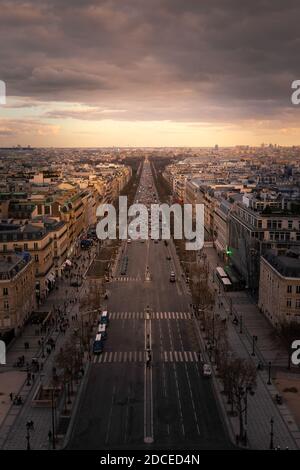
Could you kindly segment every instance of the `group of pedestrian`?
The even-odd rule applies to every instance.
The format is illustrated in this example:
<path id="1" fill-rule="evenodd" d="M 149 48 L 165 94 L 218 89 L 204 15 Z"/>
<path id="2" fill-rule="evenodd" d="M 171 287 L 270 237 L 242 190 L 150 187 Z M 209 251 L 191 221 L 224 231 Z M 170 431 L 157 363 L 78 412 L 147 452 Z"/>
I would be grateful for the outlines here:
<path id="1" fill-rule="evenodd" d="M 9 395 L 11 401 L 13 405 L 21 405 L 23 404 L 23 400 L 21 396 L 19 395 L 15 395 L 11 392 Z"/>

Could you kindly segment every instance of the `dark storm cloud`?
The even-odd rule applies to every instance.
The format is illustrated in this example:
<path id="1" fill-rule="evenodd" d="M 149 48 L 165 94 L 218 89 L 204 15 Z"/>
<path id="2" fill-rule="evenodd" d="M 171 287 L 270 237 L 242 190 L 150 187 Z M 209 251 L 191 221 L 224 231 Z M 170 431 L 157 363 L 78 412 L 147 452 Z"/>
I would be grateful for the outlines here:
<path id="1" fill-rule="evenodd" d="M 1 79 L 6 80 L 9 94 L 41 100 L 79 102 L 99 107 L 90 111 L 52 111 L 47 117 L 66 117 L 94 119 L 116 118 L 138 120 L 157 119 L 184 121 L 252 119 L 268 119 L 283 114 L 296 121 L 298 110 L 290 109 L 290 82 L 300 77 L 299 51 L 300 47 L 300 4 L 298 0 L 260 0 L 250 2 L 238 0 L 128 0 L 121 1 L 115 0 L 44 0 L 36 1 L 0 0 L 0 61 Z"/>

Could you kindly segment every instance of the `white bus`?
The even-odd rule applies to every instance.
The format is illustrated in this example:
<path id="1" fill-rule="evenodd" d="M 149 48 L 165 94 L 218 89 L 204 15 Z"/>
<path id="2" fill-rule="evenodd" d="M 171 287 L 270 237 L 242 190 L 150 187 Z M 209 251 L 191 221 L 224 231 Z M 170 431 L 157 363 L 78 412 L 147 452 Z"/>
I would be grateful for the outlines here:
<path id="1" fill-rule="evenodd" d="M 228 277 L 224 277 L 221 279 L 221 283 L 224 289 L 224 291 L 226 291 L 231 290 L 232 286 L 232 284 L 229 278 Z"/>
<path id="2" fill-rule="evenodd" d="M 225 271 L 222 267 L 216 267 L 216 271 L 217 277 L 221 280 L 223 278 L 224 278 L 228 277 Z"/>

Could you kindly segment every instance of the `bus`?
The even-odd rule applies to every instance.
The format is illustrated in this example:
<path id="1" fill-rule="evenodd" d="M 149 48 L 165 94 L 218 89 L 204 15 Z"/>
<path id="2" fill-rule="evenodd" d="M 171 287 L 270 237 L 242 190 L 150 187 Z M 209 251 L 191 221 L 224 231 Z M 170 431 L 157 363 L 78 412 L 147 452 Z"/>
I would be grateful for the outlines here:
<path id="1" fill-rule="evenodd" d="M 98 335 L 102 335 L 101 336 L 102 339 L 106 339 L 107 335 L 106 326 L 105 324 L 99 324 L 98 327 Z"/>
<path id="2" fill-rule="evenodd" d="M 104 344 L 103 339 L 101 335 L 102 334 L 97 334 L 95 339 L 93 343 L 93 353 L 95 354 L 99 354 L 103 352 Z"/>
<path id="3" fill-rule="evenodd" d="M 232 290 L 232 284 L 229 278 L 227 277 L 222 277 L 221 281 L 220 281 L 223 287 L 224 291 L 227 291 Z"/>
<path id="4" fill-rule="evenodd" d="M 219 280 L 222 280 L 220 279 L 228 277 L 226 272 L 225 271 L 222 267 L 216 267 L 216 274 Z"/>
<path id="5" fill-rule="evenodd" d="M 109 320 L 108 313 L 108 311 L 103 311 L 100 318 L 100 324 L 108 324 Z"/>

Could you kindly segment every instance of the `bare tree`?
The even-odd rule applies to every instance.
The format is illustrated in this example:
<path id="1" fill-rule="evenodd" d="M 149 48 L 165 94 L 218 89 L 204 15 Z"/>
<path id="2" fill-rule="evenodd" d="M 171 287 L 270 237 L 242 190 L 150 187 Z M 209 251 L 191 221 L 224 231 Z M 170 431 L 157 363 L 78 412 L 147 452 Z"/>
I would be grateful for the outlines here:
<path id="1" fill-rule="evenodd" d="M 248 393 L 253 391 L 256 386 L 256 378 L 257 372 L 254 364 L 250 361 L 238 358 L 229 359 L 227 356 L 220 364 L 219 370 L 221 379 L 223 383 L 225 392 L 228 396 L 232 404 L 232 407 L 235 407 L 239 417 L 240 433 L 239 432 L 240 439 L 244 439 L 244 420 L 243 416 L 244 412 L 247 412 L 247 403 Z"/>
<path id="2" fill-rule="evenodd" d="M 80 350 L 76 341 L 76 336 L 75 334 L 71 340 L 70 340 L 63 346 L 55 357 L 53 372 L 53 382 L 55 386 L 60 383 L 65 391 L 65 409 L 67 396 L 69 397 L 73 390 L 73 382 L 78 379 L 79 373 L 82 367 L 82 356 Z"/>

